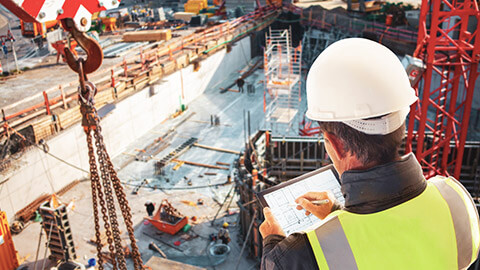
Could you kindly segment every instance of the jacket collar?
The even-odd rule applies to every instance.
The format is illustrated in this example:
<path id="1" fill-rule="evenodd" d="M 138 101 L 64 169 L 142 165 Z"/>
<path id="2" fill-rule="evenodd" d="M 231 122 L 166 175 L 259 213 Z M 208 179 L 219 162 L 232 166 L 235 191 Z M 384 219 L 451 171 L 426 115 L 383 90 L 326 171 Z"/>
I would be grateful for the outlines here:
<path id="1" fill-rule="evenodd" d="M 411 152 L 400 160 L 378 166 L 365 170 L 352 170 L 344 172 L 341 177 L 341 190 L 345 199 L 345 210 L 355 213 L 364 214 L 379 212 L 397 205 L 409 200 L 417 196 L 425 190 L 426 186 L 426 182 L 420 165 Z"/>

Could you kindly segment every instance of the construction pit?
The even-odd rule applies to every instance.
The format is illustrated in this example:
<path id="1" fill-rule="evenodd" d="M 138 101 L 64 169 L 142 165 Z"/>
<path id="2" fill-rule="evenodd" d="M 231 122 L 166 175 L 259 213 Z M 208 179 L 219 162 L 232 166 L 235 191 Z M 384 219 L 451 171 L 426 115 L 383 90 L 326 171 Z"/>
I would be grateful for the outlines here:
<path id="1" fill-rule="evenodd" d="M 96 104 L 105 145 L 128 201 L 135 238 L 143 263 L 152 269 L 259 269 L 262 251 L 261 236 L 258 229 L 263 220 L 261 206 L 255 201 L 257 192 L 330 163 L 323 147 L 323 139 L 317 136 L 315 124 L 306 120 L 305 82 L 307 67 L 324 47 L 341 38 L 361 36 L 363 30 L 347 31 L 338 14 L 322 10 L 299 11 L 298 7 L 287 6 L 282 9 L 267 7 L 235 19 L 219 20 L 214 27 L 179 29 L 170 41 L 127 43 L 120 42 L 114 35 L 100 38 L 101 43 L 108 39 L 118 40 L 114 48 L 104 50 L 120 56 L 106 59 L 100 70 L 90 75 L 90 80 L 97 85 Z M 12 227 L 22 220 L 23 229 L 12 237 L 20 269 L 51 269 L 66 256 L 84 266 L 99 260 L 94 228 L 95 218 L 93 208 L 87 144 L 76 97 L 77 75 L 64 64 L 44 63 L 0 83 L 4 118 L 13 128 L 28 138 L 29 144 L 19 157 L 2 165 L 0 184 L 0 205 Z M 69 253 L 55 257 L 51 229 L 45 229 L 47 219 L 35 211 L 46 202 L 57 205 L 55 200 L 68 209 Z M 470 192 L 478 197 L 480 144 L 475 140 L 480 132 L 472 132 L 463 159 L 461 180 Z M 185 218 L 188 224 L 174 229 L 173 236 L 168 229 L 160 230 L 147 214 L 145 204 L 150 201 L 156 205 L 154 215 L 165 199 L 170 203 L 175 214 Z M 100 223 L 100 241 L 103 248 L 101 256 L 106 269 L 115 269 L 104 226 Z M 408 37 L 410 44 L 384 33 L 378 36 L 394 49 L 411 47 L 417 36 Z M 302 18 L 309 18 L 308 31 L 299 38 L 290 19 L 292 13 Z M 130 238 L 117 208 L 121 246 L 129 248 Z M 232 241 L 223 247 L 216 237 L 226 222 Z M 134 262 L 126 255 L 127 269 L 134 269 Z M 478 99 L 474 99 L 473 109 L 478 120 Z M 471 120 L 472 130 L 477 131 L 478 121 Z M 322 20 L 310 21 L 313 14 Z M 242 86 L 236 82 L 243 80 Z"/>
<path id="2" fill-rule="evenodd" d="M 126 147 L 113 159 L 113 163 L 125 168 L 118 170 L 118 177 L 122 180 L 132 212 L 132 220 L 135 227 L 135 234 L 144 262 L 157 253 L 148 249 L 149 243 L 153 241 L 164 251 L 168 258 L 190 264 L 206 267 L 214 266 L 216 261 L 205 254 L 210 242 L 209 238 L 211 234 L 216 234 L 224 222 L 228 222 L 232 240 L 230 253 L 224 263 L 214 269 L 231 269 L 232 265 L 240 264 L 238 269 L 248 269 L 256 266 L 258 262 L 246 259 L 247 253 L 243 253 L 242 260 L 238 260 L 241 247 L 238 243 L 243 243 L 237 233 L 239 208 L 236 204 L 237 197 L 233 191 L 234 181 L 229 182 L 232 167 L 244 145 L 244 128 L 237 118 L 246 110 L 250 111 L 252 127 L 258 128 L 262 123 L 264 117 L 262 103 L 251 106 L 257 99 L 261 99 L 264 94 L 260 91 L 242 94 L 233 92 L 218 94 L 218 88 L 210 88 L 188 105 L 188 109 L 175 118 L 155 126 L 145 134 Z M 93 230 L 87 228 L 92 226 L 93 221 L 90 185 L 89 181 L 82 181 L 59 198 L 66 203 L 73 201 L 76 207 L 68 214 L 73 234 L 77 256 L 82 259 L 95 257 L 95 247 L 90 241 L 94 236 Z M 150 224 L 145 224 L 144 219 L 147 215 L 144 204 L 149 200 L 158 204 L 166 198 L 179 212 L 188 217 L 193 227 L 185 233 L 181 232 L 173 236 L 162 233 Z M 231 151 L 231 153 L 206 149 L 192 145 L 177 159 L 216 166 L 220 168 L 206 168 L 185 164 L 178 166 L 182 161 L 171 162 L 163 168 L 161 173 L 156 172 L 156 165 L 163 156 L 167 155 L 192 137 L 196 139 L 196 145 L 206 145 Z M 37 246 L 28 239 L 38 238 L 41 223 L 32 223 L 14 238 L 20 257 L 30 255 L 25 264 L 32 267 Z M 170 132 L 175 132 L 162 142 L 168 146 L 149 160 L 131 160 L 137 149 L 144 149 L 157 139 Z M 246 81 L 253 84 L 263 76 L 263 71 L 257 72 Z M 172 245 L 177 241 L 183 242 L 176 248 L 157 242 L 156 237 Z M 211 125 L 210 118 L 213 113 L 220 119 L 220 123 Z M 238 73 L 229 73 L 227 78 L 234 79 Z M 43 256 L 45 247 L 43 242 L 39 252 Z M 136 194 L 131 194 L 139 185 L 143 185 Z M 52 146 L 49 152 L 54 153 Z M 204 203 L 197 204 L 199 199 Z"/>

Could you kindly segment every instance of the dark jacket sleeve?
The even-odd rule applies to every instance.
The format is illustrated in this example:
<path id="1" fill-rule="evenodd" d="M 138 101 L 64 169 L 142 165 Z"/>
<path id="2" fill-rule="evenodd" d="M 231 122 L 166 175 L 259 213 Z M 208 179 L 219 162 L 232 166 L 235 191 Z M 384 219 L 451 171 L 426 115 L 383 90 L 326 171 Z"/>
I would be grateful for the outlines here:
<path id="1" fill-rule="evenodd" d="M 279 235 L 271 235 L 266 237 L 263 241 L 263 252 L 261 264 L 261 270 L 287 270 L 314 269 L 318 269 L 317 263 L 307 237 L 305 233 L 294 233 L 286 238 Z"/>

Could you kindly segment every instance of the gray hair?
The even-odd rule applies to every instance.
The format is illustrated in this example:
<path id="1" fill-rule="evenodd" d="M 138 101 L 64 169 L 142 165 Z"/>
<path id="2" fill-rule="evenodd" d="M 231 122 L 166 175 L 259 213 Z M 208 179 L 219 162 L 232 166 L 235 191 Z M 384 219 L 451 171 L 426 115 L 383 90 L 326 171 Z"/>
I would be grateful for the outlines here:
<path id="1" fill-rule="evenodd" d="M 386 135 L 369 135 L 354 129 L 341 122 L 319 122 L 320 128 L 321 131 L 331 133 L 341 140 L 344 144 L 344 151 L 350 152 L 358 158 L 365 165 L 373 163 L 379 165 L 391 162 L 399 157 L 399 149 L 405 136 L 405 123 L 398 129 Z"/>

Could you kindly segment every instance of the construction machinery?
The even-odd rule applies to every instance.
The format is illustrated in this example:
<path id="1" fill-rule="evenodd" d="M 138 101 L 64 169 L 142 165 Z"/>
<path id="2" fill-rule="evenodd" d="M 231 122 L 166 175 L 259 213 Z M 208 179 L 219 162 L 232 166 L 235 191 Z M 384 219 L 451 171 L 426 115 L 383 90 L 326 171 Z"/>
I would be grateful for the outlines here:
<path id="1" fill-rule="evenodd" d="M 47 21 L 43 23 L 35 22 L 29 22 L 22 20 L 20 20 L 20 24 L 22 36 L 27 37 L 35 37 L 42 36 L 42 38 L 46 38 L 46 33 L 50 31 L 59 27 L 59 21 L 55 20 Z"/>

